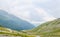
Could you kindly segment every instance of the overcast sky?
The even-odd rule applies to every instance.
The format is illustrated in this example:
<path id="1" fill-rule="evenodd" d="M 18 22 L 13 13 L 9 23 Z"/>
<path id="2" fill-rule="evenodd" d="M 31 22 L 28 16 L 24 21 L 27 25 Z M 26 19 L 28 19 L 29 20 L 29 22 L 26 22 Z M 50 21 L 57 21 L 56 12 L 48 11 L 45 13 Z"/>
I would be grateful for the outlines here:
<path id="1" fill-rule="evenodd" d="M 60 18 L 60 0 L 0 0 L 0 9 L 2 9 L 6 11 L 8 11 L 8 13 L 10 13 L 18 17 L 28 21 L 34 24 L 37 24 L 41 22 L 50 21 L 56 18 Z"/>

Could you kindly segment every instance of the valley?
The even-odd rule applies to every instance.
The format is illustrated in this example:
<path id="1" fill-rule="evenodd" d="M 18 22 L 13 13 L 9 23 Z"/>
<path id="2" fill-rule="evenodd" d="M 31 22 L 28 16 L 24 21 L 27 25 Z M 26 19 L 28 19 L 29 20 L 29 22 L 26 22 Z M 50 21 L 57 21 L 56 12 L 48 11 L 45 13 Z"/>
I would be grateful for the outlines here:
<path id="1" fill-rule="evenodd" d="M 4 36 L 7 36 L 8 37 L 8 36 L 17 36 L 17 37 L 60 37 L 60 19 L 56 19 L 52 21 L 48 21 L 49 22 L 44 23 L 39 26 L 35 28 L 30 30 L 20 30 L 20 31 L 17 31 L 17 30 L 12 30 L 13 29 L 5 28 L 5 27 L 0 26 L 0 36 L 4 35 Z M 1 34 L 2 34 L 2 35 Z"/>
<path id="2" fill-rule="evenodd" d="M 54 20 L 45 22 L 46 23 L 43 23 L 36 27 L 32 24 L 25 20 L 19 18 L 11 14 L 9 14 L 5 11 L 4 10 L 0 10 L 0 37 L 60 37 L 60 18 L 58 18 Z"/>

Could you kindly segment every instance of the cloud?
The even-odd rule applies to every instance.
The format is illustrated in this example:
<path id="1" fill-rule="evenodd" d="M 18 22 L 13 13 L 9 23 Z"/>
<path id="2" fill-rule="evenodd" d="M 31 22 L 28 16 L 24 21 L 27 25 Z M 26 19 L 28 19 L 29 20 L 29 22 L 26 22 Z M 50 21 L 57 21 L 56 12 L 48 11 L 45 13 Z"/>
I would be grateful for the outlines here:
<path id="1" fill-rule="evenodd" d="M 29 21 L 36 26 L 38 26 L 43 23 L 47 21 L 41 21 L 43 22 L 37 21 Z"/>
<path id="2" fill-rule="evenodd" d="M 9 12 L 7 12 L 12 14 L 22 19 L 27 20 L 29 22 L 33 23 L 33 24 L 36 24 L 41 22 L 44 22 L 44 21 L 50 21 L 56 18 L 51 15 L 49 13 L 47 13 L 47 11 L 46 12 L 44 8 L 39 8 L 40 6 L 39 7 L 35 6 L 33 3 L 37 4 L 36 3 L 40 3 L 38 5 L 42 3 L 45 3 L 51 1 L 51 0 L 0 0 L 0 4 L 1 6 L 0 6 L 0 9 L 3 9 Z M 39 21 L 36 21 L 38 19 Z M 32 15 L 30 13 L 32 13 Z M 41 21 L 43 19 L 43 21 Z M 39 16 L 37 17 L 37 16 Z M 30 18 L 32 18 L 30 19 Z M 31 20 L 31 19 L 33 19 Z M 45 5 L 45 4 L 44 4 Z M 50 6 L 50 5 L 49 6 Z M 33 10 L 34 10 L 34 11 Z M 35 12 L 36 11 L 36 12 Z M 33 16 L 32 15 L 33 15 Z M 42 18 L 42 19 L 41 19 Z"/>
<path id="3" fill-rule="evenodd" d="M 41 15 L 42 17 L 42 19 L 46 21 L 50 21 L 55 19 L 56 18 L 50 15 L 42 8 L 35 8 L 35 9 L 40 17 Z"/>
<path id="4" fill-rule="evenodd" d="M 45 3 L 50 1 L 52 0 L 33 0 L 34 2 L 39 3 Z"/>
<path id="5" fill-rule="evenodd" d="M 1 4 L 0 9 L 2 9 L 8 11 L 8 12 L 17 16 L 20 17 L 20 16 L 25 18 L 29 18 L 29 11 L 27 11 L 31 8 L 33 8 L 32 1 L 30 0 L 0 0 L 0 6 Z"/>

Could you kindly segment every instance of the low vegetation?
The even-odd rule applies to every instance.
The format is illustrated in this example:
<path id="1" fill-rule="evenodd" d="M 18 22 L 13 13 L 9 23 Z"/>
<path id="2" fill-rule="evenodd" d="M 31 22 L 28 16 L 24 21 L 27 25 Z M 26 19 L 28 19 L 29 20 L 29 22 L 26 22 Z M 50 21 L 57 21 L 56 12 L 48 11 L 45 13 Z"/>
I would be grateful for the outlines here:
<path id="1" fill-rule="evenodd" d="M 28 37 L 60 37 L 60 19 L 58 19 L 44 23 L 37 27 L 31 30 L 24 30 L 18 31 L 12 30 L 8 28 L 0 27 L 0 34 L 4 34 L 8 36 L 15 36 Z"/>

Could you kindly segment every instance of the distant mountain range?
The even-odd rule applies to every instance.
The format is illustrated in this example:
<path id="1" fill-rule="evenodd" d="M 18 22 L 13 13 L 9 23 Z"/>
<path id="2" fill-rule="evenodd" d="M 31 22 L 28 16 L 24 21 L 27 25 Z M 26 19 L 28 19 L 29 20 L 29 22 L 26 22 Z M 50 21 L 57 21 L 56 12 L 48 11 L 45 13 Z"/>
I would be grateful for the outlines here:
<path id="1" fill-rule="evenodd" d="M 10 14 L 7 12 L 3 10 L 0 10 L 0 25 L 4 27 L 9 28 L 15 30 L 27 30 L 31 29 L 35 27 L 34 25 L 26 21 L 15 16 Z"/>

